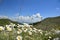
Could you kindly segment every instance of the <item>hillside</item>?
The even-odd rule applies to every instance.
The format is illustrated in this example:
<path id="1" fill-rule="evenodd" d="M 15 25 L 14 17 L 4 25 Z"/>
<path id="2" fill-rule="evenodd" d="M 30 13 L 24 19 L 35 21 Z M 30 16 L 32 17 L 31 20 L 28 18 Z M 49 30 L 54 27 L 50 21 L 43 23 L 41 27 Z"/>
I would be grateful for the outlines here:
<path id="1" fill-rule="evenodd" d="M 16 22 L 9 19 L 0 19 L 0 25 L 3 26 L 11 23 L 18 24 L 16 23 L 21 24 L 21 23 Z"/>
<path id="2" fill-rule="evenodd" d="M 60 16 L 57 17 L 47 18 L 41 21 L 42 22 L 33 23 L 34 27 L 39 28 L 37 29 L 49 30 L 54 29 L 52 28 L 56 29 L 60 29 Z"/>
<path id="3" fill-rule="evenodd" d="M 60 16 L 56 17 L 53 17 L 47 18 L 41 21 L 42 22 L 33 23 L 33 26 L 39 29 L 46 30 L 50 30 L 54 28 L 55 29 L 60 29 Z M 18 24 L 22 24 L 21 23 L 13 21 L 9 19 L 0 19 L 0 25 L 4 26 L 4 25 L 12 23 Z"/>

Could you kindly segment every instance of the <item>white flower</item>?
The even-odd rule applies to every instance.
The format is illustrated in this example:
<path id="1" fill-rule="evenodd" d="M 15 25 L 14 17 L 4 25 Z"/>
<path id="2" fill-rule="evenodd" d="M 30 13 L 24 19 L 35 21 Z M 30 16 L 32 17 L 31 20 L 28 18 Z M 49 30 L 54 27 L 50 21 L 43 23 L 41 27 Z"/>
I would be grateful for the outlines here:
<path id="1" fill-rule="evenodd" d="M 20 29 L 18 29 L 17 34 L 21 34 L 22 32 L 22 30 Z"/>
<path id="2" fill-rule="evenodd" d="M 49 38 L 48 40 L 50 40 Z"/>
<path id="3" fill-rule="evenodd" d="M 27 32 L 29 30 L 27 28 L 23 27 L 22 30 L 23 32 Z"/>
<path id="4" fill-rule="evenodd" d="M 40 32 L 40 34 L 43 34 L 43 32 Z"/>
<path id="5" fill-rule="evenodd" d="M 49 38 L 52 38 L 50 35 Z"/>
<path id="6" fill-rule="evenodd" d="M 0 27 L 0 31 L 3 31 L 5 28 L 1 26 Z"/>
<path id="7" fill-rule="evenodd" d="M 32 32 L 30 31 L 28 31 L 29 35 L 32 35 Z"/>
<path id="8" fill-rule="evenodd" d="M 6 25 L 7 28 L 9 25 Z"/>
<path id="9" fill-rule="evenodd" d="M 15 25 L 16 24 L 10 23 L 10 25 L 14 27 Z"/>
<path id="10" fill-rule="evenodd" d="M 12 28 L 8 27 L 6 27 L 7 31 L 12 31 Z"/>
<path id="11" fill-rule="evenodd" d="M 11 25 L 6 25 L 7 32 L 8 31 L 12 31 Z"/>
<path id="12" fill-rule="evenodd" d="M 30 27 L 30 25 L 26 23 L 24 23 L 25 28 L 26 27 Z"/>
<path id="13" fill-rule="evenodd" d="M 26 29 L 22 30 L 26 33 L 28 30 L 29 29 Z"/>
<path id="14" fill-rule="evenodd" d="M 22 40 L 22 36 L 17 36 L 16 39 L 18 40 Z"/>
<path id="15" fill-rule="evenodd" d="M 30 27 L 33 27 L 33 25 L 30 25 Z"/>
<path id="16" fill-rule="evenodd" d="M 31 30 L 36 33 L 38 32 L 35 30 Z"/>
<path id="17" fill-rule="evenodd" d="M 60 38 L 56 37 L 58 38 L 54 38 L 53 40 L 59 40 Z"/>
<path id="18" fill-rule="evenodd" d="M 42 32 L 42 30 L 38 30 L 38 32 Z"/>
<path id="19" fill-rule="evenodd" d="M 29 31 L 33 31 L 33 29 L 32 28 L 28 28 Z"/>
<path id="20" fill-rule="evenodd" d="M 43 31 L 39 29 L 38 32 L 41 34 L 43 34 Z"/>
<path id="21" fill-rule="evenodd" d="M 19 27 L 24 27 L 24 25 L 19 25 L 16 27 L 21 28 Z"/>
<path id="22" fill-rule="evenodd" d="M 35 28 L 33 28 L 33 30 L 38 30 Z"/>
<path id="23" fill-rule="evenodd" d="M 58 34 L 60 33 L 60 30 L 55 30 L 55 33 Z"/>

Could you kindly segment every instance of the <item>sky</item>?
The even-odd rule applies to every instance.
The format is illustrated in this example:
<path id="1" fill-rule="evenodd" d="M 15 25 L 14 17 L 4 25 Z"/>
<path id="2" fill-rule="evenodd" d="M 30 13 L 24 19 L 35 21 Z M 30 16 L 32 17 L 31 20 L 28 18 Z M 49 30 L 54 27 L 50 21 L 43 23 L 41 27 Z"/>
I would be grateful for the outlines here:
<path id="1" fill-rule="evenodd" d="M 4 16 L 13 17 L 18 17 L 18 15 L 20 19 L 20 15 L 21 16 L 25 17 L 25 20 L 27 16 L 32 16 L 30 18 L 34 16 L 34 15 L 37 16 L 38 15 L 40 17 L 44 18 L 51 17 L 60 16 L 60 0 L 0 0 L 0 16 Z M 40 21 L 40 18 L 39 19 Z"/>

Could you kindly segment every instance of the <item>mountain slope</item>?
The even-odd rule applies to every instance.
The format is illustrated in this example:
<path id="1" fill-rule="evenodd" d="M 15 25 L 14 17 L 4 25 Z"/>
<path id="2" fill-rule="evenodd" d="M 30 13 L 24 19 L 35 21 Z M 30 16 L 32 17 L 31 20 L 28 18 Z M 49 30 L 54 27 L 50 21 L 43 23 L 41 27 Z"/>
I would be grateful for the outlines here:
<path id="1" fill-rule="evenodd" d="M 13 21 L 9 19 L 0 19 L 0 27 L 2 25 L 3 26 L 7 24 L 13 23 L 17 24 L 21 24 L 21 23 Z"/>
<path id="2" fill-rule="evenodd" d="M 47 18 L 43 20 L 40 22 L 35 23 L 33 24 L 34 26 L 35 27 L 39 29 L 48 30 L 50 30 L 54 28 L 55 29 L 60 29 L 60 16 L 57 17 Z"/>
<path id="3" fill-rule="evenodd" d="M 39 29 L 46 30 L 50 30 L 54 28 L 55 29 L 60 29 L 60 16 L 56 17 L 47 18 L 41 21 L 42 22 L 33 23 L 33 26 Z M 21 23 L 13 21 L 9 19 L 0 19 L 0 27 L 2 25 L 3 26 L 7 24 L 13 23 L 17 24 L 21 24 Z"/>

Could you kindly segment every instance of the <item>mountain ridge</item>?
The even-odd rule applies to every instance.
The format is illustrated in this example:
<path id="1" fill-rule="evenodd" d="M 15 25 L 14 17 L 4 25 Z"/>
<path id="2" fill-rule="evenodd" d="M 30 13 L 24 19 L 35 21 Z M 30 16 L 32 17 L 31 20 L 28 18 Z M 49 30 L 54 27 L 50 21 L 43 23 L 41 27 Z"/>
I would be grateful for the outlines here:
<path id="1" fill-rule="evenodd" d="M 0 26 L 3 26 L 11 23 L 18 24 L 22 24 L 16 21 L 13 21 L 9 19 L 5 19 L 1 18 L 0 21 Z"/>
<path id="2" fill-rule="evenodd" d="M 56 17 L 50 17 L 46 18 L 39 22 L 34 23 L 32 24 L 35 28 L 39 29 L 46 30 L 59 29 L 60 31 L 60 16 Z M 0 19 L 0 27 L 2 25 L 3 26 L 11 23 L 18 24 L 23 24 L 15 21 L 13 21 L 9 19 Z"/>
<path id="3" fill-rule="evenodd" d="M 33 23 L 34 27 L 38 28 L 39 29 L 47 30 L 56 29 L 60 29 L 60 16 L 56 17 L 50 17 L 43 20 L 39 22 L 35 23 Z"/>

